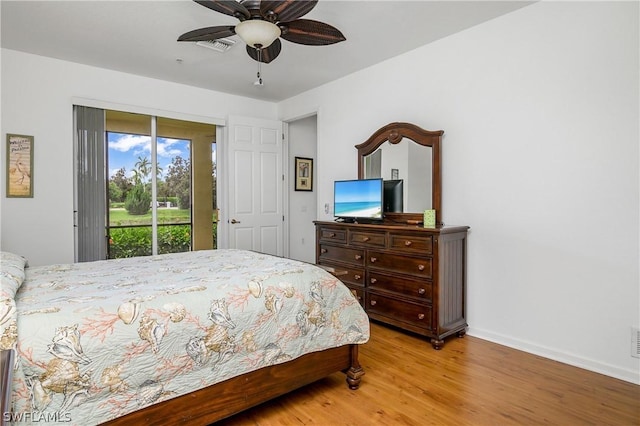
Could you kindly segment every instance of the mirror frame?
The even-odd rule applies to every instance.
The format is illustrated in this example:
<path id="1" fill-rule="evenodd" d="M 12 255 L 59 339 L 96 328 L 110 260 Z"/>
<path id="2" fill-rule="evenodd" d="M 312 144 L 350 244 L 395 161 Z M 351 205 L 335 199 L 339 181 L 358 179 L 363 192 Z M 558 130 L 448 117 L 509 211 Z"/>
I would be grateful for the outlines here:
<path id="1" fill-rule="evenodd" d="M 358 179 L 364 179 L 364 171 L 365 157 L 372 153 L 388 140 L 392 144 L 397 144 L 407 138 L 420 145 L 432 148 L 432 207 L 436 212 L 436 222 L 437 226 L 442 226 L 441 183 L 441 161 L 440 147 L 443 130 L 433 131 L 426 130 L 414 124 L 402 122 L 393 122 L 380 128 L 364 142 L 355 146 L 358 152 Z M 417 213 L 385 213 L 385 221 L 416 224 L 423 221 L 423 212 Z"/>

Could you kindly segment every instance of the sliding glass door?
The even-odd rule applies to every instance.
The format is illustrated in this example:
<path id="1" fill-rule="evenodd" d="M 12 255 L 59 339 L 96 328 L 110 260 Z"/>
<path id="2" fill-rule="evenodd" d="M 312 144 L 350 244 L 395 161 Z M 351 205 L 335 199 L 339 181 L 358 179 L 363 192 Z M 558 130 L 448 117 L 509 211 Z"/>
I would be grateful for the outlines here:
<path id="1" fill-rule="evenodd" d="M 106 110 L 104 114 L 103 163 L 103 190 L 99 191 L 95 186 L 91 188 L 91 199 L 104 197 L 103 211 L 92 211 L 90 215 L 103 220 L 102 232 L 106 255 L 101 254 L 78 257 L 78 261 L 139 256 L 215 248 L 215 241 L 217 220 L 215 213 L 215 125 L 205 124 L 138 114 Z M 87 198 L 82 192 L 90 190 L 77 186 L 77 199 Z M 99 235 L 99 224 L 92 224 L 93 232 Z M 82 173 L 82 167 L 78 167 L 78 182 Z M 79 209 L 78 218 L 87 214 Z M 99 238 L 95 240 L 89 244 L 100 244 Z M 78 252 L 87 251 L 79 248 Z"/>

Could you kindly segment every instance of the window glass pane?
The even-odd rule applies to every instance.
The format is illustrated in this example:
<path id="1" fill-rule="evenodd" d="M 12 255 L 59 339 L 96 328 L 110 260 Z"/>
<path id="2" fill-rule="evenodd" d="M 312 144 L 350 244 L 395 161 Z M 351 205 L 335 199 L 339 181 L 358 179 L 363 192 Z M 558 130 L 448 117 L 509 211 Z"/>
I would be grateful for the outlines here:
<path id="1" fill-rule="evenodd" d="M 151 223 L 151 136 L 151 116 L 107 110 L 106 115 L 108 199 L 108 233 L 109 237 L 108 258 L 116 258 L 148 255 L 152 254 Z"/>
<path id="2" fill-rule="evenodd" d="M 147 135 L 113 132 L 107 131 L 108 156 L 108 184 L 109 210 L 108 214 L 109 236 L 109 258 L 115 258 L 150 255 L 152 251 L 151 225 L 152 221 L 151 204 L 152 197 L 151 188 L 151 182 L 152 174 L 150 148 L 151 138 Z"/>
<path id="3" fill-rule="evenodd" d="M 158 177 L 157 181 L 158 193 L 158 200 L 162 207 L 167 207 L 175 209 L 162 214 L 158 213 L 159 223 L 190 223 L 191 216 L 190 212 L 191 204 L 191 177 L 190 144 L 189 140 L 181 140 L 158 137 Z"/>
<path id="4" fill-rule="evenodd" d="M 157 216 L 158 220 L 158 253 L 182 252 L 191 250 L 191 196 L 192 192 L 191 185 L 191 149 L 189 140 L 162 137 L 158 136 L 157 140 L 158 144 L 157 152 L 158 170 L 157 184 L 158 200 Z"/>
<path id="5" fill-rule="evenodd" d="M 212 170 L 212 146 L 215 141 L 216 130 L 214 125 L 210 124 L 158 117 L 157 123 L 158 145 L 158 162 L 163 169 L 161 178 L 158 182 L 159 202 L 167 191 L 172 192 L 174 196 L 178 197 L 179 209 L 183 219 L 190 215 L 191 225 L 191 250 L 211 249 L 215 247 L 215 229 L 212 221 L 213 213 L 212 200 L 214 196 L 212 188 L 213 181 Z M 163 223 L 159 217 L 159 225 Z"/>

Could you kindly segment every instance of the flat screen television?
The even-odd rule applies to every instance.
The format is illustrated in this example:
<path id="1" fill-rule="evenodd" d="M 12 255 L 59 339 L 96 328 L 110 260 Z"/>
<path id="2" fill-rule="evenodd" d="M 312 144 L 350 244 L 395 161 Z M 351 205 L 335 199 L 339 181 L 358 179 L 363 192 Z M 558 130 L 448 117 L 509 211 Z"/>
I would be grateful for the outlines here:
<path id="1" fill-rule="evenodd" d="M 360 179 L 358 180 L 343 180 L 334 182 L 334 216 L 348 222 L 382 221 L 383 217 L 383 179 Z"/>
<path id="2" fill-rule="evenodd" d="M 403 182 L 402 178 L 397 180 L 384 180 L 384 194 L 383 198 L 384 202 L 384 212 L 392 212 L 403 213 Z"/>

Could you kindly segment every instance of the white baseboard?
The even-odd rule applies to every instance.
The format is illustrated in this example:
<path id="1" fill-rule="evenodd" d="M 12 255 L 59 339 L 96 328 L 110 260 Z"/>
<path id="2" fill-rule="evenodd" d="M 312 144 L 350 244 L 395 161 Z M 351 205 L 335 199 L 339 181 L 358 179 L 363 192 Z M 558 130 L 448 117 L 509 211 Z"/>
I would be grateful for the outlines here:
<path id="1" fill-rule="evenodd" d="M 621 368 L 604 363 L 563 352 L 558 351 L 554 349 L 542 346 L 485 330 L 470 327 L 467 331 L 468 335 L 540 356 L 556 361 L 598 373 L 629 382 L 640 385 L 640 368 L 634 371 Z"/>

